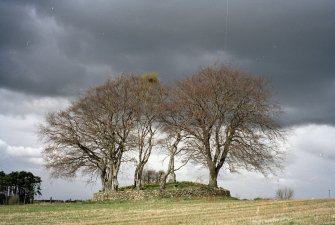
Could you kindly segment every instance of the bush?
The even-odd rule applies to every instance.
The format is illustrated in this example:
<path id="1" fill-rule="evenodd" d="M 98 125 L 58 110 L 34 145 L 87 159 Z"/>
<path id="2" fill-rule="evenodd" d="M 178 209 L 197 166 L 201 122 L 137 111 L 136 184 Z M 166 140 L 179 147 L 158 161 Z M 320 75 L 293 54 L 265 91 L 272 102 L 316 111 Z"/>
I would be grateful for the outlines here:
<path id="1" fill-rule="evenodd" d="M 294 194 L 294 190 L 290 188 L 284 187 L 286 188 L 281 188 L 276 191 L 276 199 L 281 200 L 288 200 L 293 198 Z"/>
<path id="2" fill-rule="evenodd" d="M 12 195 L 14 196 L 9 196 L 8 204 L 11 205 L 15 205 L 19 203 L 19 196 L 17 195 Z"/>

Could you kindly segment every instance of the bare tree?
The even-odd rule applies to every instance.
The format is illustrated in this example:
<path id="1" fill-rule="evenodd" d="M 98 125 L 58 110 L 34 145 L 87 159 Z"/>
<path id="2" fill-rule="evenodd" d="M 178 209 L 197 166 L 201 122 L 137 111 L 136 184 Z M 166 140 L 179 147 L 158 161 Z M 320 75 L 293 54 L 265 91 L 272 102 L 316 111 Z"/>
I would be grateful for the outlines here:
<path id="1" fill-rule="evenodd" d="M 155 178 L 156 171 L 151 169 L 143 169 L 141 180 L 142 184 L 145 183 L 150 183 L 154 182 Z"/>
<path id="2" fill-rule="evenodd" d="M 191 157 L 182 158 L 184 157 L 186 152 L 184 151 L 185 149 L 181 146 L 182 142 L 186 137 L 186 136 L 181 134 L 181 132 L 174 132 L 171 130 L 167 131 L 169 132 L 168 136 L 163 140 L 161 144 L 163 148 L 167 150 L 168 154 L 168 158 L 169 158 L 167 171 L 164 173 L 160 181 L 160 189 L 164 189 L 166 186 L 167 181 L 172 182 L 176 182 L 176 176 L 175 172 L 181 168 L 186 165 L 190 158 Z M 182 160 L 182 164 L 177 167 L 175 167 L 175 158 L 181 155 Z"/>
<path id="3" fill-rule="evenodd" d="M 165 174 L 166 173 L 162 170 L 160 170 L 156 172 L 155 181 L 156 183 L 160 183 L 163 178 L 163 177 Z"/>
<path id="4" fill-rule="evenodd" d="M 188 135 L 186 144 L 193 161 L 203 164 L 209 169 L 209 185 L 217 188 L 217 177 L 224 164 L 228 170 L 234 171 L 239 168 L 258 171 L 266 173 L 280 166 L 281 153 L 276 147 L 277 139 L 282 137 L 280 127 L 275 121 L 281 109 L 276 105 L 270 102 L 271 94 L 266 81 L 262 78 L 248 75 L 242 72 L 225 66 L 203 68 L 190 78 L 177 82 L 166 102 L 166 107 L 164 119 L 165 124 Z"/>
<path id="5" fill-rule="evenodd" d="M 124 158 L 123 154 L 127 149 L 127 142 L 130 132 L 135 126 L 134 120 L 137 104 L 132 88 L 137 79 L 136 77 L 123 75 L 113 80 L 109 81 L 102 85 L 90 90 L 82 97 L 73 103 L 65 110 L 47 115 L 46 124 L 40 126 L 39 133 L 46 144 L 43 153 L 47 168 L 51 170 L 53 176 L 66 178 L 73 177 L 79 172 L 87 174 L 100 176 L 103 191 L 116 190 L 118 185 L 117 178 L 121 163 Z"/>
<path id="6" fill-rule="evenodd" d="M 131 132 L 132 142 L 132 147 L 137 151 L 136 165 L 134 177 L 134 185 L 137 189 L 141 189 L 141 179 L 144 168 L 148 161 L 152 151 L 154 147 L 158 142 L 158 133 L 161 127 L 161 125 L 158 121 L 159 112 L 161 108 L 162 97 L 164 92 L 158 80 L 159 79 L 153 79 L 157 76 L 144 76 L 137 80 L 137 85 L 132 88 L 134 92 L 136 97 L 135 101 L 136 101 L 138 105 L 136 113 L 135 125 Z"/>
<path id="7" fill-rule="evenodd" d="M 142 184 L 147 183 L 147 184 L 152 183 L 159 183 L 164 175 L 166 173 L 162 170 L 157 171 L 150 169 L 146 170 L 145 168 L 142 173 L 142 179 L 141 177 Z"/>
<path id="8" fill-rule="evenodd" d="M 281 200 L 289 200 L 293 198 L 294 194 L 294 190 L 290 188 L 284 187 L 286 188 L 281 188 L 276 191 L 276 199 Z"/>

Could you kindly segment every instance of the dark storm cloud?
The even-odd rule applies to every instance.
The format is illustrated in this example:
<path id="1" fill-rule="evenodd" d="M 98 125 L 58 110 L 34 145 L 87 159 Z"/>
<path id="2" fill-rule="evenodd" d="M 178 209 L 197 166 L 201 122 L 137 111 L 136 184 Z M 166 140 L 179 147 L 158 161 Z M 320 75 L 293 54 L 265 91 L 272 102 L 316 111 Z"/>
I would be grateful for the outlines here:
<path id="1" fill-rule="evenodd" d="M 65 95 L 70 96 L 89 86 L 100 83 L 112 74 L 120 72 L 136 72 L 157 71 L 164 81 L 170 81 L 193 72 L 201 65 L 207 65 L 216 62 L 230 63 L 249 72 L 269 77 L 286 114 L 282 117 L 285 124 L 300 123 L 335 123 L 334 112 L 335 65 L 333 61 L 335 48 L 335 2 L 331 0 L 314 1 L 310 0 L 283 1 L 269 0 L 239 0 L 229 1 L 228 33 L 226 35 L 226 1 L 159 1 L 155 0 L 139 1 L 0 1 L 0 84 L 2 88 L 28 93 L 43 95 Z"/>
<path id="2" fill-rule="evenodd" d="M 89 66 L 77 59 L 67 57 L 58 45 L 61 39 L 67 34 L 65 29 L 58 25 L 56 19 L 51 15 L 47 16 L 39 13 L 33 5 L 22 2 L 22 5 L 15 1 L 11 2 L 1 2 L 0 11 L 2 18 L 0 24 L 2 34 L 0 40 L 0 85 L 5 88 L 16 90 L 22 92 L 46 95 L 70 95 L 77 94 L 80 89 L 90 83 L 96 83 L 105 79 L 110 71 L 104 66 L 92 64 Z"/>

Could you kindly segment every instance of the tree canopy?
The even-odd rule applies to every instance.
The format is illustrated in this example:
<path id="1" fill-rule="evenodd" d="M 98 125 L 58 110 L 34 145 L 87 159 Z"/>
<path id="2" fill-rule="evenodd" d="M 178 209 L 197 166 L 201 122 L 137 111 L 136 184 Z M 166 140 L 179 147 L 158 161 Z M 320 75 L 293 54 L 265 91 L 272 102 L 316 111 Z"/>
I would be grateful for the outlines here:
<path id="1" fill-rule="evenodd" d="M 104 84 L 90 90 L 79 99 L 73 103 L 65 110 L 57 112 L 51 113 L 47 116 L 46 124 L 40 126 L 39 132 L 46 144 L 43 153 L 47 168 L 51 169 L 52 173 L 55 177 L 73 177 L 79 172 L 92 175 L 99 175 L 102 183 L 103 190 L 116 190 L 118 185 L 117 177 L 120 168 L 121 162 L 126 160 L 124 152 L 135 149 L 141 151 L 137 164 L 141 165 L 139 179 L 150 154 L 152 146 L 149 142 L 153 141 L 155 116 L 160 100 L 159 82 L 151 82 L 151 79 L 143 78 L 139 76 L 129 75 L 130 76 L 122 75 L 113 80 L 109 80 Z"/>
<path id="2" fill-rule="evenodd" d="M 276 145 L 279 139 L 283 137 L 280 126 L 277 121 L 280 111 L 280 107 L 272 102 L 271 91 L 267 82 L 264 78 L 250 75 L 226 66 L 211 66 L 202 68 L 192 76 L 183 80 L 176 81 L 173 85 L 168 86 L 161 84 L 156 73 L 140 75 L 122 75 L 88 91 L 65 110 L 51 113 L 47 116 L 46 123 L 40 126 L 39 132 L 46 144 L 43 153 L 46 165 L 56 177 L 72 177 L 80 173 L 100 176 L 104 191 L 116 190 L 118 186 L 118 175 L 121 163 L 128 161 L 135 161 L 134 185 L 140 188 L 142 180 L 142 174 L 153 149 L 157 146 L 166 147 L 170 153 L 169 167 L 164 177 L 163 182 L 171 172 L 173 176 L 175 170 L 174 159 L 182 150 L 183 162 L 200 163 L 209 169 L 209 185 L 217 188 L 217 177 L 222 167 L 235 171 L 240 168 L 259 171 L 265 174 L 280 166 L 281 160 L 281 152 Z M 137 152 L 137 157 L 127 158 L 126 152 Z"/>
<path id="3" fill-rule="evenodd" d="M 209 185 L 217 188 L 217 177 L 224 163 L 229 170 L 235 171 L 239 168 L 258 171 L 265 173 L 280 166 L 281 154 L 276 145 L 278 140 L 282 135 L 280 127 L 276 120 L 280 112 L 280 107 L 271 102 L 271 92 L 265 79 L 260 77 L 252 76 L 226 66 L 216 67 L 212 66 L 203 68 L 189 78 L 178 82 L 171 89 L 168 102 L 166 104 L 164 121 L 167 125 L 187 134 L 189 138 L 186 142 L 190 156 L 194 161 L 202 164 L 209 169 Z"/>

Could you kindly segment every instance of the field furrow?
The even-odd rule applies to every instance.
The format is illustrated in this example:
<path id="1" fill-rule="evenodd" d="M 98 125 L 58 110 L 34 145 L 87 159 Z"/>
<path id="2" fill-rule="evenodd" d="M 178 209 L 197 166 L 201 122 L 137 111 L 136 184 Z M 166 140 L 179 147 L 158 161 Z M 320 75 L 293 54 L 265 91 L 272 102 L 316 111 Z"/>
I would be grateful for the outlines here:
<path id="1" fill-rule="evenodd" d="M 44 204 L 9 206 L 0 206 L 0 225 L 7 224 L 23 225 L 30 224 L 61 224 L 65 225 L 84 224 L 90 225 L 95 224 L 237 224 L 321 224 L 335 224 L 335 200 L 316 200 L 294 201 L 236 201 L 217 199 L 189 200 L 163 200 L 138 201 L 98 203 Z"/>

